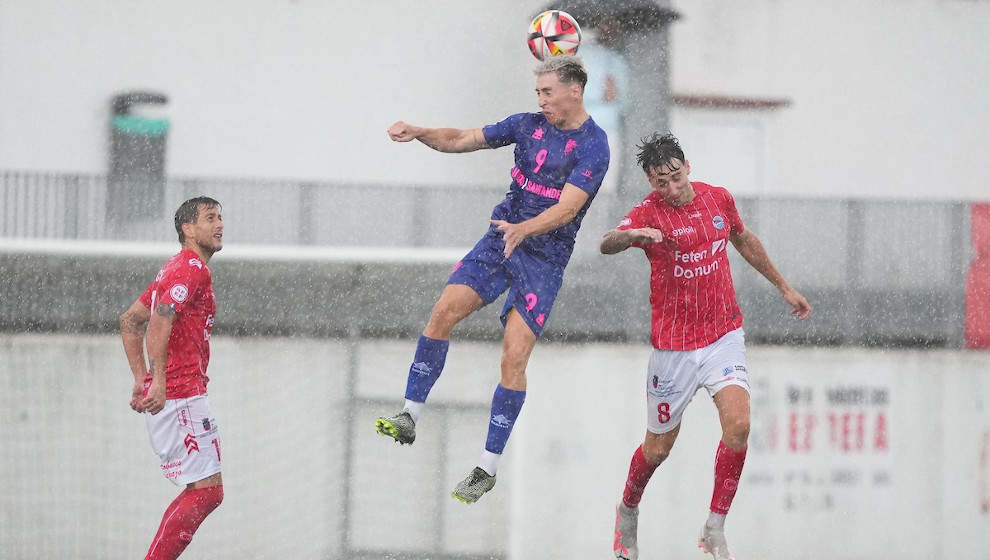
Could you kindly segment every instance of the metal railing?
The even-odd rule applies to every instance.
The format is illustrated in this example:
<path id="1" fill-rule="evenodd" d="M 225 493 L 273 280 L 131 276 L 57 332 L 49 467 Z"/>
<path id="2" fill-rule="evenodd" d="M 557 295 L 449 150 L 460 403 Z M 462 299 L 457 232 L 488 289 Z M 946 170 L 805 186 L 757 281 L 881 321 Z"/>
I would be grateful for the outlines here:
<path id="1" fill-rule="evenodd" d="M 491 207 L 501 198 L 504 188 L 500 186 L 474 186 L 462 188 L 227 179 L 173 178 L 166 181 L 164 203 L 154 219 L 108 220 L 106 177 L 101 175 L 69 175 L 0 171 L 0 237 L 101 240 L 161 241 L 172 239 L 172 214 L 183 200 L 203 193 L 222 201 L 228 221 L 227 229 L 239 243 L 256 244 L 345 246 L 356 245 L 405 247 L 452 246 L 473 245 L 480 231 L 484 231 Z M 458 228 L 458 221 L 476 226 Z"/>
<path id="2" fill-rule="evenodd" d="M 734 251 L 730 251 L 739 298 L 747 318 L 747 331 L 758 341 L 798 341 L 818 343 L 881 343 L 960 346 L 962 338 L 963 287 L 966 269 L 972 257 L 967 206 L 963 202 L 736 197 L 745 224 L 759 235 L 779 270 L 816 305 L 816 333 L 804 335 L 799 327 L 779 321 L 777 294 Z M 173 241 L 171 215 L 182 200 L 200 194 L 212 195 L 224 204 L 227 244 L 314 247 L 469 248 L 487 228 L 490 209 L 503 197 L 504 185 L 452 187 L 194 178 L 172 178 L 165 184 L 164 203 L 156 218 L 109 224 L 106 218 L 106 181 L 103 176 L 0 172 L 0 237 L 90 240 Z M 620 297 L 604 293 L 647 284 L 640 257 L 600 257 L 596 246 L 601 233 L 612 227 L 635 201 L 624 202 L 611 195 L 599 197 L 584 221 L 563 293 L 572 292 L 588 303 L 583 309 L 555 310 L 557 317 L 586 316 L 588 308 L 604 310 L 587 329 L 592 338 L 607 332 L 628 333 L 628 314 L 640 315 L 641 302 L 623 304 Z M 627 282 L 615 280 L 623 275 L 635 277 Z"/>

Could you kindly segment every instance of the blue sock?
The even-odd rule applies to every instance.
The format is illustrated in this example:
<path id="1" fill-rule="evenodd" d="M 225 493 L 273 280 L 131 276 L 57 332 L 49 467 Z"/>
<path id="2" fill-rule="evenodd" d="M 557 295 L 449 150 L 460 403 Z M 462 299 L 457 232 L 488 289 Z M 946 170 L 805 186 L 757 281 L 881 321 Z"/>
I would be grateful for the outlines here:
<path id="1" fill-rule="evenodd" d="M 450 341 L 434 339 L 421 335 L 418 341 L 414 359 L 408 374 L 405 398 L 417 402 L 425 402 L 434 384 L 439 377 L 445 364 L 445 360 Z"/>
<path id="2" fill-rule="evenodd" d="M 495 390 L 492 400 L 490 421 L 485 449 L 491 453 L 502 454 L 511 433 L 513 427 L 525 400 L 526 392 L 506 389 L 500 383 Z"/>

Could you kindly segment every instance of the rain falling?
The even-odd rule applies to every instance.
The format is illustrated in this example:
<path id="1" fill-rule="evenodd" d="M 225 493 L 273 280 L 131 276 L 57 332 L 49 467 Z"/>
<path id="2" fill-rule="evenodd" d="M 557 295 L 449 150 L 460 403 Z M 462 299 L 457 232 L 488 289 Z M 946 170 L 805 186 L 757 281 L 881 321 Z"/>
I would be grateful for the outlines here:
<path id="1" fill-rule="evenodd" d="M 977 0 L 833 3 L 710 0 L 325 2 L 290 0 L 149 3 L 106 0 L 76 3 L 0 1 L 0 532 L 0 559 L 82 558 L 495 560 L 620 558 L 815 559 L 988 557 L 990 545 L 990 194 L 979 166 L 989 142 L 990 3 Z"/>

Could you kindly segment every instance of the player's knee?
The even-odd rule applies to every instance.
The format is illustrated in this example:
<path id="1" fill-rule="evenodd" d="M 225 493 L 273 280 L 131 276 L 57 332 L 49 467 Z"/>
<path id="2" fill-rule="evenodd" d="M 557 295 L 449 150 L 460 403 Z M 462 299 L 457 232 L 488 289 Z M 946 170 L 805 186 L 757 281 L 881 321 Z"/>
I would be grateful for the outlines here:
<path id="1" fill-rule="evenodd" d="M 216 490 L 212 496 L 212 505 L 213 509 L 219 506 L 222 502 L 224 498 L 224 493 L 222 484 L 216 486 Z"/>
<path id="2" fill-rule="evenodd" d="M 441 300 L 435 304 L 432 310 L 430 318 L 430 323 L 439 323 L 449 319 L 452 313 L 450 306 Z"/>
<path id="3" fill-rule="evenodd" d="M 525 379 L 526 372 L 527 360 L 523 357 L 507 352 L 502 354 L 500 369 L 503 379 Z"/>
<path id="4" fill-rule="evenodd" d="M 659 465 L 667 459 L 670 453 L 670 450 L 662 450 L 658 449 L 650 453 L 643 452 L 647 461 L 652 465 Z"/>
<path id="5" fill-rule="evenodd" d="M 525 368 L 525 363 L 520 356 L 514 355 L 510 352 L 503 352 L 500 364 L 500 369 L 503 375 L 517 375 L 521 373 L 524 374 Z"/>
<path id="6" fill-rule="evenodd" d="M 670 453 L 670 448 L 667 448 L 660 445 L 654 445 L 644 444 L 643 449 L 643 454 L 646 461 L 652 465 L 658 465 L 667 459 Z"/>
<path id="7" fill-rule="evenodd" d="M 748 418 L 733 419 L 726 423 L 724 431 L 724 436 L 728 443 L 735 443 L 735 448 L 744 447 L 746 444 L 750 430 L 750 422 Z"/>
<path id="8" fill-rule="evenodd" d="M 223 484 L 206 487 L 199 490 L 202 492 L 200 499 L 199 504 L 203 518 L 214 511 L 222 502 L 224 497 Z"/>
<path id="9" fill-rule="evenodd" d="M 434 328 L 447 331 L 452 329 L 461 318 L 462 312 L 448 302 L 442 299 L 435 304 L 429 320 L 429 325 Z"/>
<path id="10" fill-rule="evenodd" d="M 500 383 L 504 388 L 513 390 L 522 391 L 526 390 L 526 378 L 525 371 L 507 371 L 503 370 L 500 380 Z"/>

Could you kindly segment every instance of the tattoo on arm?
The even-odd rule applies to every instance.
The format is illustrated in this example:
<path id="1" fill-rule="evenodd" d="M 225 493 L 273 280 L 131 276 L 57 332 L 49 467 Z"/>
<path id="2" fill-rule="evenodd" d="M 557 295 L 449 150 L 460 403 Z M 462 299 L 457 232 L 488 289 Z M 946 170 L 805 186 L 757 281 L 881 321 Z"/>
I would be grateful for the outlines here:
<path id="1" fill-rule="evenodd" d="M 175 317 L 176 313 L 173 305 L 161 303 L 156 306 L 156 312 L 159 316 L 168 317 Z"/>
<path id="2" fill-rule="evenodd" d="M 143 335 L 145 322 L 140 320 L 140 319 L 132 314 L 126 314 L 120 324 L 122 333 Z"/>

